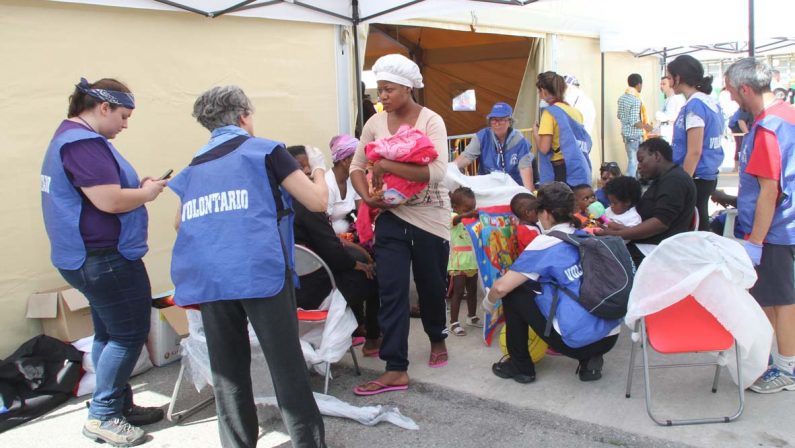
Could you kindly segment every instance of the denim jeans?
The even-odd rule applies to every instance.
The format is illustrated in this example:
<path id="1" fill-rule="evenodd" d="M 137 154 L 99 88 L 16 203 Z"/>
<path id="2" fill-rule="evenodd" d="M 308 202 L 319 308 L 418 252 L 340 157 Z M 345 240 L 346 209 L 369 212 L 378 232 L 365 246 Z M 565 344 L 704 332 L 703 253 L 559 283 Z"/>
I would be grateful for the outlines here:
<path id="1" fill-rule="evenodd" d="M 112 252 L 100 255 L 88 255 L 82 267 L 76 270 L 59 270 L 64 279 L 73 287 L 83 293 L 90 303 L 95 334 L 92 349 L 92 359 L 96 374 L 96 387 L 89 407 L 89 419 L 107 420 L 122 416 L 123 411 L 132 407 L 132 390 L 127 383 L 149 333 L 150 326 L 151 286 L 144 264 L 142 260 L 129 261 L 118 253 Z"/>
<path id="2" fill-rule="evenodd" d="M 637 154 L 640 142 L 640 138 L 636 137 L 628 138 L 623 136 L 623 139 L 628 159 L 627 169 L 624 175 L 632 177 L 636 177 L 637 163 Z"/>

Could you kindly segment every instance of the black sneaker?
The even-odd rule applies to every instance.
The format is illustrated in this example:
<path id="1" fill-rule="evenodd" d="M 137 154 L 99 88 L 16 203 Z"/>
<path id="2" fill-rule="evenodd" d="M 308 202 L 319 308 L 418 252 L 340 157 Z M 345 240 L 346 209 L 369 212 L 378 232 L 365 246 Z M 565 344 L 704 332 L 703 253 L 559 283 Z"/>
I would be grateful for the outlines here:
<path id="1" fill-rule="evenodd" d="M 142 426 L 152 424 L 161 421 L 164 417 L 164 413 L 162 409 L 157 407 L 145 407 L 134 405 L 131 408 L 123 413 L 124 416 L 129 423 L 135 426 Z"/>
<path id="2" fill-rule="evenodd" d="M 585 360 L 580 360 L 576 373 L 578 373 L 580 380 L 585 382 L 598 380 L 602 377 L 603 358 L 601 355 Z"/>
<path id="3" fill-rule="evenodd" d="M 520 372 L 518 368 L 513 363 L 511 359 L 506 355 L 498 362 L 492 365 L 492 370 L 495 375 L 501 378 L 512 379 L 523 384 L 534 382 L 536 377 L 534 372 L 528 373 Z"/>
<path id="4" fill-rule="evenodd" d="M 140 445 L 146 441 L 146 434 L 144 430 L 132 425 L 123 418 L 114 418 L 109 420 L 103 421 L 95 419 L 89 419 L 84 425 L 82 432 L 85 436 L 97 442 L 105 442 L 115 447 L 127 447 Z"/>
<path id="5" fill-rule="evenodd" d="M 123 412 L 123 415 L 129 423 L 135 426 L 142 426 L 152 424 L 161 421 L 164 417 L 164 413 L 161 408 L 153 407 L 145 407 L 134 405 L 130 409 Z M 90 400 L 85 403 L 86 407 L 90 409 Z"/>

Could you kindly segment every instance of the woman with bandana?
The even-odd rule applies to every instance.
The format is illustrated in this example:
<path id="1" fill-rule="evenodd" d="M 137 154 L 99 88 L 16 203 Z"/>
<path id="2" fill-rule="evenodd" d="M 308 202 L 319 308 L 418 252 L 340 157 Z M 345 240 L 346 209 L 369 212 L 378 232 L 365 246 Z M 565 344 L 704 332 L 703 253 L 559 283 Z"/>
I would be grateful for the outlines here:
<path id="1" fill-rule="evenodd" d="M 436 368 L 447 365 L 445 300 L 446 276 L 450 235 L 450 205 L 448 191 L 441 183 L 445 176 L 448 161 L 447 134 L 444 122 L 439 115 L 415 102 L 412 90 L 424 87 L 418 65 L 398 53 L 380 57 L 372 67 L 378 84 L 379 98 L 386 112 L 373 115 L 364 126 L 360 143 L 352 161 L 350 174 L 353 186 L 369 207 L 382 209 L 375 223 L 375 257 L 380 297 L 379 321 L 383 335 L 379 357 L 386 362 L 386 371 L 379 378 L 353 388 L 356 395 L 368 395 L 408 389 L 409 280 L 412 268 L 419 301 L 423 326 L 430 342 L 429 367 Z M 425 166 L 380 159 L 369 167 L 365 147 L 368 143 L 393 136 L 404 125 L 410 125 L 430 138 L 439 158 Z M 370 194 L 365 168 L 371 171 L 373 191 L 382 189 L 384 173 L 391 173 L 409 181 L 428 183 L 426 187 L 401 205 L 393 206 Z"/>
<path id="2" fill-rule="evenodd" d="M 329 143 L 333 165 L 331 170 L 327 171 L 325 177 L 329 192 L 327 213 L 335 233 L 339 235 L 349 232 L 350 224 L 347 218 L 358 206 L 361 199 L 351 184 L 349 170 L 353 157 L 360 140 L 345 134 L 333 137 Z"/>
<path id="3" fill-rule="evenodd" d="M 158 197 L 166 185 L 166 180 L 146 177 L 140 181 L 135 171 L 110 142 L 125 128 L 135 106 L 133 95 L 125 85 L 113 79 L 102 79 L 93 83 L 82 79 L 70 97 L 67 119 L 61 122 L 47 149 L 41 173 L 42 205 L 45 225 L 51 245 L 51 260 L 66 281 L 85 295 L 90 304 L 95 333 L 91 354 L 96 373 L 96 386 L 89 408 L 89 416 L 82 433 L 91 439 L 107 442 L 115 446 L 133 446 L 145 442 L 145 432 L 138 427 L 162 420 L 163 412 L 160 408 L 146 408 L 134 405 L 129 378 L 148 335 L 150 324 L 151 290 L 150 283 L 142 258 L 148 250 L 147 241 L 148 214 L 144 205 Z"/>

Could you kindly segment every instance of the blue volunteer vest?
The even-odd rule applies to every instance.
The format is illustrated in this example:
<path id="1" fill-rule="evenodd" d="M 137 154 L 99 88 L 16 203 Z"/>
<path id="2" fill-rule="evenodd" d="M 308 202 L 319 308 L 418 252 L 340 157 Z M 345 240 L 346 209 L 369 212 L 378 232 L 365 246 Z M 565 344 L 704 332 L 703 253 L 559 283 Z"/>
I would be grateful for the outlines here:
<path id="1" fill-rule="evenodd" d="M 476 133 L 481 149 L 480 162 L 478 166 L 478 174 L 482 175 L 497 171 L 507 172 L 519 185 L 523 185 L 522 179 L 519 170 L 519 160 L 530 152 L 530 143 L 523 137 L 519 138 L 517 142 L 510 147 L 509 144 L 519 132 L 513 129 L 506 137 L 504 146 L 501 156 L 497 148 L 497 143 L 494 135 L 490 128 L 485 128 Z"/>
<path id="2" fill-rule="evenodd" d="M 510 270 L 524 274 L 535 273 L 539 275 L 538 281 L 541 285 L 543 291 L 534 298 L 543 315 L 548 319 L 553 298 L 554 284 L 564 286 L 579 295 L 582 273 L 579 251 L 569 244 L 558 243 L 545 249 L 523 251 L 515 262 L 511 265 Z M 560 291 L 555 316 L 557 320 L 564 343 L 571 348 L 579 348 L 603 339 L 620 323 L 620 319 L 608 320 L 597 317 L 590 313 L 578 303 Z"/>
<path id="3" fill-rule="evenodd" d="M 756 132 L 761 127 L 775 134 L 778 141 L 781 153 L 781 174 L 779 185 L 781 196 L 776 208 L 770 228 L 764 240 L 769 243 L 781 245 L 795 245 L 795 204 L 792 199 L 795 192 L 795 122 L 789 122 L 781 117 L 772 114 L 765 116 L 762 120 L 755 122 L 749 132 L 744 138 L 740 157 L 740 178 L 737 205 L 738 210 L 737 229 L 742 235 L 750 234 L 752 230 L 757 199 L 760 192 L 760 188 L 757 178 L 745 172 L 754 148 L 753 144 Z"/>
<path id="4" fill-rule="evenodd" d="M 172 254 L 171 275 L 175 288 L 175 302 L 181 306 L 215 301 L 270 297 L 280 292 L 284 287 L 286 268 L 285 251 L 290 268 L 293 260 L 291 253 L 294 244 L 291 218 L 279 219 L 265 164 L 265 157 L 282 144 L 259 138 L 249 138 L 232 152 L 216 159 L 187 167 L 169 182 L 169 186 L 181 199 L 180 226 Z M 282 197 L 286 210 L 290 211 L 291 199 L 282 191 Z"/>
<path id="5" fill-rule="evenodd" d="M 722 145 L 722 138 L 724 127 L 724 120 L 720 106 L 716 104 L 717 111 L 714 111 L 699 98 L 693 98 L 683 106 L 675 122 L 672 143 L 674 163 L 683 166 L 684 160 L 687 153 L 687 141 L 686 118 L 688 113 L 692 113 L 702 118 L 705 124 L 701 158 L 692 177 L 707 180 L 717 180 L 718 171 L 724 157 Z"/>
<path id="6" fill-rule="evenodd" d="M 560 150 L 562 153 L 566 168 L 566 183 L 571 186 L 586 184 L 591 184 L 592 180 L 589 155 L 592 145 L 591 138 L 585 130 L 584 126 L 572 118 L 561 108 L 555 105 L 550 105 L 545 109 L 555 118 L 559 131 Z M 539 152 L 539 175 L 541 184 L 554 181 L 554 173 L 551 158 L 554 152 L 550 150 L 546 155 Z"/>
<path id="7" fill-rule="evenodd" d="M 67 144 L 83 140 L 100 139 L 106 144 L 118 164 L 121 188 L 139 188 L 139 180 L 134 169 L 121 155 L 105 137 L 86 129 L 70 129 L 55 136 L 50 143 L 45 156 L 41 172 L 41 198 L 45 227 L 51 244 L 51 261 L 55 267 L 67 270 L 76 270 L 82 266 L 86 258 L 86 249 L 79 228 L 83 199 L 79 192 L 70 182 L 64 169 L 61 157 L 61 150 Z M 137 260 L 143 257 L 148 250 L 147 242 L 148 216 L 145 206 L 141 206 L 129 212 L 117 214 L 121 227 L 117 249 L 121 255 L 130 260 Z"/>

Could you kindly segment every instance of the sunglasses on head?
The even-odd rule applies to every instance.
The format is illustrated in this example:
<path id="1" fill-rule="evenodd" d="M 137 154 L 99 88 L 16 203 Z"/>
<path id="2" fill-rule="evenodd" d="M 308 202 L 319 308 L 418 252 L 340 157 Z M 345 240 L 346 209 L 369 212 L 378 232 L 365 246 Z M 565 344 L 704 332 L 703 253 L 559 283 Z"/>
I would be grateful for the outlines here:
<path id="1" fill-rule="evenodd" d="M 617 162 L 605 162 L 601 164 L 601 170 L 605 170 L 610 168 L 613 167 L 617 168 L 618 166 Z"/>

